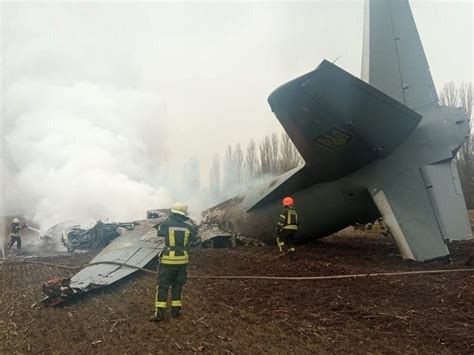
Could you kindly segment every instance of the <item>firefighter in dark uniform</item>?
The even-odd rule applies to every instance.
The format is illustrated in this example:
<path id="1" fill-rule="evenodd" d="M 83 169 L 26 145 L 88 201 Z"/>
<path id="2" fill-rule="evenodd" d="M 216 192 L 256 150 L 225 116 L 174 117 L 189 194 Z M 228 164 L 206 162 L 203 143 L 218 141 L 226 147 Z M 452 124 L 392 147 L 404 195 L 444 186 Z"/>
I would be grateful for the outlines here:
<path id="1" fill-rule="evenodd" d="M 7 246 L 9 250 L 16 242 L 17 246 L 17 249 L 21 249 L 21 241 L 20 230 L 26 227 L 26 225 L 20 223 L 19 219 L 15 218 L 14 218 L 11 224 L 10 229 L 10 240 Z"/>
<path id="2" fill-rule="evenodd" d="M 284 208 L 279 217 L 277 227 L 277 244 L 279 248 L 280 252 L 283 252 L 285 247 L 289 258 L 294 259 L 295 248 L 294 245 L 296 232 L 298 231 L 298 227 L 299 223 L 298 215 L 294 207 L 294 199 L 291 197 L 285 197 L 282 202 Z"/>
<path id="3" fill-rule="evenodd" d="M 158 228 L 158 236 L 165 238 L 166 245 L 160 257 L 158 283 L 156 288 L 155 307 L 155 315 L 150 320 L 158 322 L 165 318 L 168 294 L 168 289 L 171 288 L 171 315 L 176 318 L 180 316 L 182 307 L 181 295 L 183 287 L 186 283 L 187 271 L 186 271 L 189 259 L 188 252 L 188 244 L 196 240 L 197 233 L 197 229 L 187 216 L 187 212 L 188 206 L 181 203 L 174 203 L 171 209 L 171 213 L 168 219 L 161 223 Z"/>

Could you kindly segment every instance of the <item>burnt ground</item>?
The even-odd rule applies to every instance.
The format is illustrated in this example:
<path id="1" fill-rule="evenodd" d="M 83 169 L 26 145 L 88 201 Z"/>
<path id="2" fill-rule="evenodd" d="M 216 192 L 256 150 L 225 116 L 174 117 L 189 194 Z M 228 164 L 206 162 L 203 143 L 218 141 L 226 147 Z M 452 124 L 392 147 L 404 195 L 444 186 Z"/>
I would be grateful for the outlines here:
<path id="1" fill-rule="evenodd" d="M 137 274 L 110 287 L 60 307 L 35 309 L 29 307 L 41 297 L 40 284 L 55 276 L 66 277 L 70 270 L 9 261 L 0 264 L 0 353 L 107 353 L 128 353 L 132 354 L 181 352 L 246 353 L 474 353 L 474 273 L 403 276 L 315 281 L 209 280 L 190 279 L 184 291 L 184 314 L 181 319 L 155 324 L 147 320 L 152 315 L 155 282 L 153 276 Z M 444 262 L 416 263 L 401 260 L 391 239 L 374 232 L 358 232 L 344 231 L 323 241 L 297 248 L 299 259 L 293 262 L 277 257 L 275 247 L 243 247 L 230 250 L 193 250 L 189 273 L 195 275 L 288 275 L 299 276 L 466 267 L 467 258 L 474 253 L 474 243 L 470 241 L 452 245 L 454 264 Z M 39 260 L 70 265 L 80 265 L 90 260 L 94 254 L 85 254 L 44 258 Z"/>

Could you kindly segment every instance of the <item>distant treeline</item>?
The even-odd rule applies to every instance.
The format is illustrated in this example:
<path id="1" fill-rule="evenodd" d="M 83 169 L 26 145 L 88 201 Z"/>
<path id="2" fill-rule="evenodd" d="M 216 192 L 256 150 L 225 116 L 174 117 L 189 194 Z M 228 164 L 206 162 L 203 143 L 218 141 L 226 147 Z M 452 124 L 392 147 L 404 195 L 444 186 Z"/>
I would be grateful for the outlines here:
<path id="1" fill-rule="evenodd" d="M 209 183 L 210 193 L 216 198 L 227 196 L 245 188 L 254 185 L 256 181 L 264 181 L 265 179 L 273 177 L 290 170 L 303 163 L 303 160 L 288 136 L 284 131 L 279 135 L 275 134 L 269 135 L 257 143 L 253 140 L 250 141 L 244 151 L 240 143 L 234 146 L 228 146 L 222 159 L 218 153 L 214 155 L 211 168 L 209 174 Z"/>
<path id="2" fill-rule="evenodd" d="M 474 149 L 472 127 L 473 91 L 473 87 L 472 83 L 463 83 L 458 87 L 452 82 L 445 84 L 439 94 L 440 103 L 445 106 L 460 107 L 465 111 L 469 119 L 470 134 L 467 140 L 458 153 L 456 158 L 458 165 L 458 169 L 462 187 L 465 196 L 466 204 L 469 209 L 474 209 Z"/>

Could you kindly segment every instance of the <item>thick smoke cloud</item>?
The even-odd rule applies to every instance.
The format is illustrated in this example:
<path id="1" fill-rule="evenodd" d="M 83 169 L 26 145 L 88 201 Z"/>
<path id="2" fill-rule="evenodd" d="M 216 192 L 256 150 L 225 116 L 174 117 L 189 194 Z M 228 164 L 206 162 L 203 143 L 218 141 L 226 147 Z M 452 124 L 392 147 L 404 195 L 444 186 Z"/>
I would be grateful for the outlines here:
<path id="1" fill-rule="evenodd" d="M 22 214 L 40 223 L 43 228 L 58 222 L 72 218 L 84 221 L 110 217 L 119 220 L 144 217 L 145 209 L 168 205 L 171 200 L 166 190 L 159 182 L 160 157 L 165 154 L 164 139 L 166 132 L 163 106 L 155 93 L 121 90 L 84 82 L 66 86 L 29 82 L 21 82 L 9 87 L 4 98 L 5 111 L 4 120 L 5 134 L 3 142 L 5 162 L 4 171 L 6 212 Z"/>

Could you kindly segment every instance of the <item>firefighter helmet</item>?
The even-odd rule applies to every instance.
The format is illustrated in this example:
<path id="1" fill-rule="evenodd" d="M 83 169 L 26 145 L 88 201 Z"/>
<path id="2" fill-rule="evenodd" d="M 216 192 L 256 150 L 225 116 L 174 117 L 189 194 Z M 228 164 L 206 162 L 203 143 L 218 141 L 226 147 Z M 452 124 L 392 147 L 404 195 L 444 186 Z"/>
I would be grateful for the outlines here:
<path id="1" fill-rule="evenodd" d="M 294 205 L 294 199 L 291 197 L 285 197 L 282 202 L 285 207 L 290 207 Z"/>
<path id="2" fill-rule="evenodd" d="M 17 224 L 21 223 L 20 222 L 18 218 L 14 218 L 13 221 L 13 223 Z"/>
<path id="3" fill-rule="evenodd" d="M 187 205 L 183 203 L 177 202 L 178 203 L 174 203 L 171 208 L 171 212 L 174 213 L 180 214 L 184 216 L 188 216 L 187 215 L 188 206 Z"/>

